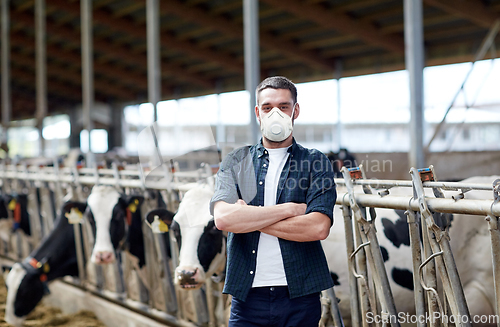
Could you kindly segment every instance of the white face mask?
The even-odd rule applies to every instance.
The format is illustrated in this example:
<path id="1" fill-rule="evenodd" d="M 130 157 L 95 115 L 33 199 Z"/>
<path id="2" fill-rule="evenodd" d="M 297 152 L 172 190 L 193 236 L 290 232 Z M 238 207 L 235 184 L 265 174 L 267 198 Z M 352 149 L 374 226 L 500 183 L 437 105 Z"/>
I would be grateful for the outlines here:
<path id="1" fill-rule="evenodd" d="M 283 141 L 289 137 L 293 130 L 292 119 L 291 117 L 284 113 L 275 106 L 270 112 L 261 118 L 261 122 L 260 124 L 262 135 L 270 141 L 279 142 Z M 295 104 L 292 111 L 292 118 L 294 114 Z"/>

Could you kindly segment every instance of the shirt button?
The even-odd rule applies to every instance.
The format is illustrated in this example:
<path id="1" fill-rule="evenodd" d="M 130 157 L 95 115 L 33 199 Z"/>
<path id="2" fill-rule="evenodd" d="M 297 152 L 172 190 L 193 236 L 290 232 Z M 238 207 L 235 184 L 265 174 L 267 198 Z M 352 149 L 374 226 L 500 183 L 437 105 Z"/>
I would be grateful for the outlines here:
<path id="1" fill-rule="evenodd" d="M 264 183 L 261 181 L 259 181 L 259 185 L 262 185 Z"/>
<path id="2" fill-rule="evenodd" d="M 250 274 L 253 274 L 255 272 L 251 271 L 250 270 Z"/>
<path id="3" fill-rule="evenodd" d="M 263 167 L 267 167 L 267 164 L 263 164 Z"/>
<path id="4" fill-rule="evenodd" d="M 252 252 L 254 255 L 256 251 L 254 250 L 252 250 Z"/>
<path id="5" fill-rule="evenodd" d="M 272 287 L 271 286 L 270 291 L 274 291 L 274 287 Z"/>

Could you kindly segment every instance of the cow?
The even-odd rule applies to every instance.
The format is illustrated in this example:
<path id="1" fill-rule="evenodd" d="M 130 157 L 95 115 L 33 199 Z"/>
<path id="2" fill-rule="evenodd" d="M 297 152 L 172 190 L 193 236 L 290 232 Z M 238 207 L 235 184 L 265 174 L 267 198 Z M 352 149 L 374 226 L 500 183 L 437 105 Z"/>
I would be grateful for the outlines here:
<path id="1" fill-rule="evenodd" d="M 180 250 L 179 263 L 175 270 L 175 281 L 182 289 L 196 289 L 201 287 L 206 279 L 205 273 L 209 270 L 212 263 L 217 257 L 217 273 L 222 269 L 218 268 L 224 265 L 225 259 L 223 233 L 216 228 L 208 209 L 213 190 L 209 185 L 201 184 L 186 192 L 175 215 L 165 208 L 157 208 L 147 214 L 147 221 L 151 226 L 161 221 L 166 224 L 175 237 Z M 94 213 L 91 219 L 96 229 L 96 240 L 91 259 L 96 264 L 107 264 L 115 261 L 115 252 L 119 244 L 125 239 L 125 218 L 126 214 L 124 210 L 128 206 L 120 205 L 120 198 L 119 194 L 111 187 L 94 187 L 88 199 L 89 210 Z M 135 231 L 129 230 L 128 237 L 142 237 L 142 231 L 136 229 Z M 171 249 L 166 249 L 168 255 Z M 159 218 L 155 223 L 155 216 Z M 130 246 L 131 253 L 134 246 Z M 165 244 L 169 244 L 168 240 Z"/>
<path id="2" fill-rule="evenodd" d="M 12 222 L 7 218 L 9 218 L 8 209 L 8 201 L 10 200 L 10 196 L 4 195 L 0 195 L 0 241 L 9 242 L 10 238 L 10 234 L 12 229 Z"/>
<path id="3" fill-rule="evenodd" d="M 88 208 L 85 214 L 93 228 L 95 236 L 95 242 L 91 256 L 91 262 L 98 264 L 106 264 L 114 262 L 116 258 L 115 251 L 121 246 L 128 246 L 130 253 L 139 258 L 139 267 L 143 267 L 145 263 L 144 243 L 142 231 L 141 205 L 144 200 L 143 195 L 125 195 L 120 193 L 113 186 L 99 185 L 95 185 L 87 199 Z"/>
<path id="4" fill-rule="evenodd" d="M 154 224 L 154 216 L 156 216 L 170 228 L 174 235 L 180 250 L 178 266 L 175 269 L 175 283 L 179 285 L 182 289 L 199 289 L 205 282 L 206 278 L 223 273 L 225 265 L 225 240 L 222 232 L 216 228 L 213 218 L 209 211 L 209 205 L 213 192 L 213 188 L 206 184 L 200 184 L 185 193 L 180 204 L 177 212 L 173 218 L 169 217 L 168 211 L 164 210 L 155 210 L 147 214 L 147 219 L 150 224 Z"/>
<path id="5" fill-rule="evenodd" d="M 48 291 L 47 283 L 53 280 L 67 275 L 74 276 L 78 276 L 78 269 L 74 231 L 73 227 L 68 221 L 68 217 L 81 216 L 86 207 L 86 203 L 74 202 L 66 202 L 63 207 L 60 214 L 55 221 L 55 226 L 53 230 L 42 242 L 24 261 L 13 265 L 6 279 L 6 283 L 8 291 L 7 298 L 5 320 L 9 323 L 15 326 L 21 326 L 27 315 L 34 309 L 37 304 Z"/>
<path id="6" fill-rule="evenodd" d="M 451 246 L 464 290 L 465 295 L 471 315 L 494 315 L 495 301 L 493 282 L 490 237 L 487 224 L 482 216 L 454 214 L 449 230 Z M 376 215 L 375 226 L 386 270 L 395 302 L 397 311 L 410 314 L 415 314 L 413 287 L 412 259 L 411 254 L 408 225 L 406 216 L 402 210 L 375 208 Z M 347 261 L 343 218 L 340 206 L 336 205 L 334 209 L 335 222 L 331 229 L 328 237 L 322 243 L 335 285 L 334 288 L 345 324 L 350 325 L 350 301 Z M 467 199 L 493 199 L 492 191 L 470 191 L 464 194 Z M 489 184 L 499 177 L 474 177 L 461 181 L 465 183 L 476 183 Z M 391 188 L 390 195 L 401 195 L 412 196 L 412 188 Z M 445 191 L 445 197 L 449 198 L 460 192 Z M 426 195 L 432 197 L 431 189 L 426 189 Z M 339 193 L 346 192 L 339 187 Z"/>
<path id="7" fill-rule="evenodd" d="M 63 206 L 61 215 L 56 219 L 54 229 L 30 255 L 23 262 L 14 264 L 6 280 L 8 288 L 8 295 L 6 309 L 6 321 L 18 327 L 24 320 L 27 314 L 33 310 L 36 305 L 48 291 L 47 283 L 57 278 L 65 276 L 78 276 L 74 232 L 72 225 L 67 220 L 82 212 L 84 217 L 91 224 L 96 240 L 96 244 L 90 260 L 97 264 L 110 262 L 116 257 L 112 246 L 110 252 L 106 252 L 106 246 L 100 247 L 106 240 L 113 240 L 113 245 L 116 249 L 121 245 L 127 245 L 130 249 L 131 254 L 137 257 L 139 266 L 142 267 L 145 263 L 144 244 L 142 236 L 142 220 L 140 208 L 143 198 L 142 196 L 134 195 L 129 196 L 118 193 L 113 187 L 105 186 L 95 186 L 86 203 L 68 202 Z M 100 238 L 104 238 L 104 242 Z"/>

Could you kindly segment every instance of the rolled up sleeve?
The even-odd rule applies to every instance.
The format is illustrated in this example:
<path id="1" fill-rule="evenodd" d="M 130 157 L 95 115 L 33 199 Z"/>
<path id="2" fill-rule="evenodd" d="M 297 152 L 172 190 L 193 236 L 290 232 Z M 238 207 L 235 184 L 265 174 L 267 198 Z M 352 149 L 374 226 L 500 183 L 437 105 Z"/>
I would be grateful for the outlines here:
<path id="1" fill-rule="evenodd" d="M 327 215 L 331 220 L 331 224 L 333 224 L 333 211 L 337 195 L 333 169 L 331 163 L 326 156 L 319 152 L 313 157 L 313 161 L 311 167 L 311 181 L 306 196 L 306 201 L 307 205 L 306 214 L 312 212 L 319 212 Z"/>

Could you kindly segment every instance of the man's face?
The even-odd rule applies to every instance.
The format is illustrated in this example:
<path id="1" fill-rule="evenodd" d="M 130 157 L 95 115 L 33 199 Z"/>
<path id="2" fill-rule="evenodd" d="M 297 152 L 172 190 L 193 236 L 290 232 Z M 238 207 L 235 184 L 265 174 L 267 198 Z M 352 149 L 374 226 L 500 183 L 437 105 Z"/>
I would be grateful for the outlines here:
<path id="1" fill-rule="evenodd" d="M 294 105 L 292 96 L 291 92 L 287 89 L 278 89 L 268 88 L 261 91 L 258 97 L 258 103 L 256 109 L 256 114 L 260 123 L 261 115 L 264 116 L 268 113 L 275 107 L 279 109 L 284 113 L 291 117 L 292 115 Z M 296 105 L 294 116 L 292 120 L 297 117 L 298 113 L 298 105 Z"/>

